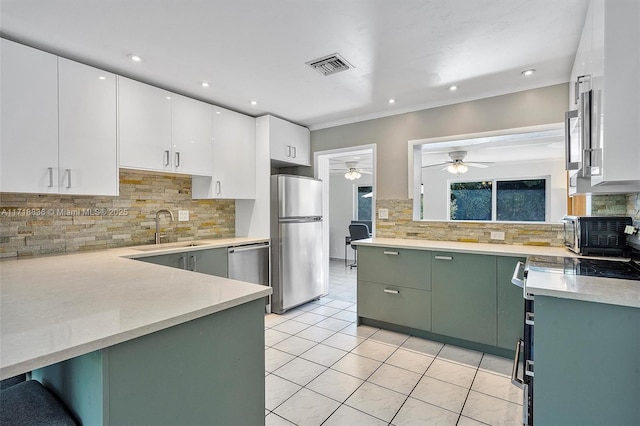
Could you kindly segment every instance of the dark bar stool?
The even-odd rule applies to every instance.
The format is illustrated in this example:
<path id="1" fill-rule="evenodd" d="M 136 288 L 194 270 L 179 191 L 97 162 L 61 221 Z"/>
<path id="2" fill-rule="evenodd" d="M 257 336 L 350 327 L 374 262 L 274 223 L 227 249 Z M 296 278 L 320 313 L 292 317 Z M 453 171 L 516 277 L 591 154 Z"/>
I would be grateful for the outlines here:
<path id="1" fill-rule="evenodd" d="M 27 380 L 0 390 L 0 424 L 4 426 L 24 425 L 25 426 L 39 426 L 43 425 L 52 426 L 77 426 L 78 424 L 71 416 L 61 402 L 43 386 L 38 381 L 32 380 Z"/>
<path id="2" fill-rule="evenodd" d="M 350 240 L 350 245 L 355 251 L 355 260 L 353 264 L 349 265 L 351 269 L 357 266 L 357 246 L 351 244 L 354 241 L 365 239 L 370 237 L 369 233 L 369 229 L 367 225 L 355 223 L 350 225 L 349 226 Z"/>

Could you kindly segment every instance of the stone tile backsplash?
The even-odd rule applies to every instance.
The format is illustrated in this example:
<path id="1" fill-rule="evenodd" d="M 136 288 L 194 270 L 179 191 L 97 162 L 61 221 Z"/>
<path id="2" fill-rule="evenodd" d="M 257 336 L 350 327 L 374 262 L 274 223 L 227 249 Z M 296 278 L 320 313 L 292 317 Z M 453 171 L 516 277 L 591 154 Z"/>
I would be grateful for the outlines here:
<path id="1" fill-rule="evenodd" d="M 420 239 L 431 240 L 507 244 L 563 247 L 563 224 L 533 224 L 462 222 L 413 221 L 412 200 L 376 200 L 376 208 L 387 208 L 389 212 L 389 219 L 376 219 L 376 233 L 377 237 L 392 238 Z M 505 232 L 505 240 L 490 240 L 491 231 Z"/>
<path id="2" fill-rule="evenodd" d="M 168 215 L 162 215 L 160 219 L 161 232 L 168 235 L 162 242 L 207 238 L 223 238 L 235 236 L 235 200 L 191 200 L 191 176 L 126 170 L 120 170 L 120 193 L 118 197 L 96 196 L 53 195 L 0 193 L 0 257 L 17 257 L 65 253 L 154 243 L 155 237 L 155 211 L 167 208 L 174 213 L 175 222 L 170 222 Z M 178 210 L 189 210 L 189 221 L 178 222 Z"/>
<path id="3" fill-rule="evenodd" d="M 387 208 L 389 212 L 389 219 L 376 219 L 376 233 L 377 237 L 417 239 L 504 244 L 547 246 L 559 247 L 563 246 L 563 224 L 529 224 L 509 223 L 455 222 L 413 221 L 413 205 L 412 200 L 376 200 L 376 208 Z M 640 221 L 640 192 L 629 194 L 597 195 L 591 196 L 592 210 L 591 215 L 617 215 L 630 216 Z M 505 233 L 505 240 L 491 240 L 490 236 L 492 231 L 501 231 Z"/>

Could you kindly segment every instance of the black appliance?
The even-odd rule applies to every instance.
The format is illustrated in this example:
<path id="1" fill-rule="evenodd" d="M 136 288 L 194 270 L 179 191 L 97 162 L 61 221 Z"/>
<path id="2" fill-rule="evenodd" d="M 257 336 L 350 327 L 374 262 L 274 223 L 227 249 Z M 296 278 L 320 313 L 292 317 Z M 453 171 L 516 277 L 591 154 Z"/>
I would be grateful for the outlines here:
<path id="1" fill-rule="evenodd" d="M 570 250 L 576 253 L 587 256 L 593 255 L 598 256 L 610 256 L 629 257 L 629 248 L 627 244 L 627 234 L 625 234 L 625 229 L 632 224 L 632 218 L 620 216 L 565 216 L 562 221 L 564 226 L 564 245 Z"/>

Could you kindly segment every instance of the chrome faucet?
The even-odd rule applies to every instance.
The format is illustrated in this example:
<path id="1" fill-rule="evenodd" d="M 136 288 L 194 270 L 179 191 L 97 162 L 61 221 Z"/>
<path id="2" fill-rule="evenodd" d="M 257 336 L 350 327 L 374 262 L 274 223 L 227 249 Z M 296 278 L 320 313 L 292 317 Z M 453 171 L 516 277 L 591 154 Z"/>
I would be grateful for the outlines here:
<path id="1" fill-rule="evenodd" d="M 156 212 L 155 223 L 156 227 L 155 234 L 155 243 L 158 244 L 160 243 L 161 237 L 166 236 L 166 234 L 160 234 L 159 229 L 159 215 L 162 213 L 168 213 L 170 216 L 172 222 L 174 221 L 174 217 L 173 213 L 169 210 L 165 209 L 161 209 Z"/>

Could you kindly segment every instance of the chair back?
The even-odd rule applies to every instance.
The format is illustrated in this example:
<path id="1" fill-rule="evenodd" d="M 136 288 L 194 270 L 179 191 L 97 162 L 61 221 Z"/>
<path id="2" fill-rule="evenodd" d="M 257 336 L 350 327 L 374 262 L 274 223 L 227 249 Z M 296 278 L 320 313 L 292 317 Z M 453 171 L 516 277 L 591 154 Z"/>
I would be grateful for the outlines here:
<path id="1" fill-rule="evenodd" d="M 349 230 L 351 241 L 354 241 L 368 238 L 370 237 L 369 233 L 369 229 L 367 225 L 363 224 L 349 224 Z"/>

